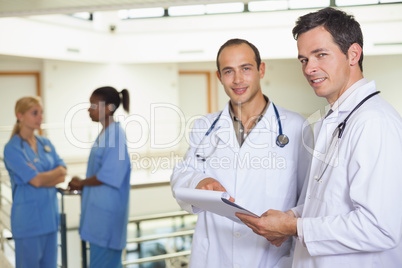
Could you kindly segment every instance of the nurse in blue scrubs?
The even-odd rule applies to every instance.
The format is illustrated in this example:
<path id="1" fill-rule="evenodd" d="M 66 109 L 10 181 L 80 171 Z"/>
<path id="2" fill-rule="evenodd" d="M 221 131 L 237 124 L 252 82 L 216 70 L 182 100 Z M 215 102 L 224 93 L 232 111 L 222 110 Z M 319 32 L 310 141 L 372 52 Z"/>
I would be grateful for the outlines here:
<path id="1" fill-rule="evenodd" d="M 126 245 L 131 166 L 127 148 L 125 133 L 120 123 L 114 121 L 113 114 L 122 102 L 125 111 L 129 113 L 129 95 L 127 90 L 118 91 L 111 87 L 102 87 L 95 90 L 90 97 L 89 115 L 93 121 L 101 123 L 103 128 L 92 147 L 88 162 L 86 179 L 74 177 L 69 184 L 70 190 L 77 190 L 82 189 L 82 197 L 80 227 L 80 233 L 81 239 L 90 243 L 90 268 L 113 268 L 122 267 L 121 254 Z"/>
<path id="2" fill-rule="evenodd" d="M 59 215 L 56 185 L 65 180 L 66 170 L 65 164 L 56 152 L 55 148 L 47 138 L 35 135 L 35 131 L 40 129 L 42 121 L 42 107 L 39 99 L 35 97 L 25 97 L 18 100 L 15 107 L 15 112 L 17 119 L 11 137 L 4 150 L 4 161 L 10 177 L 12 188 L 12 197 L 13 201 L 11 213 L 11 225 L 13 238 L 15 242 L 15 259 L 17 268 L 57 268 L 57 234 L 59 223 Z"/>

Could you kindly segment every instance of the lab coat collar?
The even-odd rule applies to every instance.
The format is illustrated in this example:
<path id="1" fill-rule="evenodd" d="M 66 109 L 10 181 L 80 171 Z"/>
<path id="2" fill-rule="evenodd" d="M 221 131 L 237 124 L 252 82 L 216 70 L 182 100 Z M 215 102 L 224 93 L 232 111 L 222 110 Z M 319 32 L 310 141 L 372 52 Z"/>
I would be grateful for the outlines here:
<path id="1" fill-rule="evenodd" d="M 375 81 L 369 82 L 364 78 L 357 82 L 350 88 L 339 98 L 339 102 L 335 105 L 332 106 L 336 109 L 327 117 L 329 121 L 333 118 L 337 118 L 341 114 L 348 113 L 352 111 L 356 105 L 358 103 L 368 95 L 375 92 L 376 88 Z"/>
<path id="2" fill-rule="evenodd" d="M 234 129 L 233 123 L 230 115 L 229 108 L 229 103 L 227 103 L 224 109 L 223 109 L 219 119 L 215 126 L 215 131 L 216 131 L 215 135 L 221 140 L 220 142 L 226 145 L 234 151 L 238 151 L 240 147 L 239 146 Z"/>
<path id="3" fill-rule="evenodd" d="M 253 141 L 259 138 L 260 138 L 260 134 L 269 132 L 278 133 L 279 131 L 279 127 L 275 112 L 271 100 L 267 109 L 265 113 L 262 118 L 253 129 L 249 134 L 245 142 L 246 144 L 248 139 L 251 141 Z M 279 111 L 279 116 L 281 116 L 281 114 Z"/>

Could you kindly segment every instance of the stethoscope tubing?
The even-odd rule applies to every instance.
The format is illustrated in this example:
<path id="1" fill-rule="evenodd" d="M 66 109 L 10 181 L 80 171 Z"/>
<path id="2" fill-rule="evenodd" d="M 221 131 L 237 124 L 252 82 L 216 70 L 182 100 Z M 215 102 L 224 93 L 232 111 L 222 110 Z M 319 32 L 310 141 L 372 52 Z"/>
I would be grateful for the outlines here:
<path id="1" fill-rule="evenodd" d="M 24 140 L 26 142 L 24 139 L 20 138 L 21 140 L 20 144 L 22 151 L 24 155 L 24 156 L 28 162 L 28 163 L 32 162 L 33 163 L 35 162 L 35 158 L 34 161 L 31 161 L 27 153 L 23 144 Z M 35 139 L 41 144 L 44 149 L 44 150 L 46 153 L 50 153 L 51 151 L 51 147 L 47 145 L 44 144 L 44 142 L 35 136 Z"/>
<path id="2" fill-rule="evenodd" d="M 376 91 L 376 92 L 370 94 L 363 99 L 357 104 L 343 121 L 337 126 L 332 135 L 331 141 L 328 148 L 331 149 L 331 148 L 336 136 L 337 136 L 337 143 L 341 139 L 344 131 L 346 127 L 346 124 L 349 119 L 354 112 L 358 109 L 368 100 L 374 96 L 380 93 L 380 91 Z M 327 162 L 325 167 L 320 176 L 315 179 L 319 182 L 320 182 L 322 178 L 328 167 L 330 160 L 326 161 L 323 162 Z M 337 135 L 336 134 L 337 131 L 339 131 Z M 332 155 L 329 156 L 332 158 Z"/>

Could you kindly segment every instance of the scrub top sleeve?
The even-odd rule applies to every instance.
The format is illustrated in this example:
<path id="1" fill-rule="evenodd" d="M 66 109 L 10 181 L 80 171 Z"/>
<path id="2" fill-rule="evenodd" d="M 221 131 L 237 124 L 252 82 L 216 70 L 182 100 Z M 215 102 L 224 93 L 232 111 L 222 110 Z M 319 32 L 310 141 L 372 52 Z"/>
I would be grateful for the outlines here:
<path id="1" fill-rule="evenodd" d="M 6 145 L 4 152 L 4 160 L 6 167 L 15 183 L 16 184 L 26 184 L 35 177 L 39 173 L 34 166 L 33 163 L 29 163 L 27 159 L 24 156 L 22 149 L 17 146 Z"/>
<path id="2" fill-rule="evenodd" d="M 115 141 L 116 146 L 110 146 L 105 149 L 105 153 L 102 162 L 101 167 L 99 171 L 96 175 L 98 180 L 105 184 L 116 188 L 120 188 L 125 178 L 125 174 L 127 173 L 130 168 L 130 162 L 129 157 L 127 152 L 127 148 L 125 136 L 123 130 L 119 130 L 117 137 L 116 143 Z"/>

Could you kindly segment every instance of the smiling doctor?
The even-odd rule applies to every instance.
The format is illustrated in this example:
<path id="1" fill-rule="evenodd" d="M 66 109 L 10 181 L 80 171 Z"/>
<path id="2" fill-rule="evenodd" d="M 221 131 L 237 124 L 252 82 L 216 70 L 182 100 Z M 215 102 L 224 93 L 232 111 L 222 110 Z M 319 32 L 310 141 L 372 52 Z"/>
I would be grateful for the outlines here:
<path id="1" fill-rule="evenodd" d="M 305 203 L 285 213 L 275 210 L 268 210 L 260 220 L 239 214 L 239 218 L 257 233 L 267 238 L 273 244 L 278 246 L 289 236 L 298 236 L 294 258 L 293 267 L 302 268 L 361 267 L 384 268 L 402 268 L 402 197 L 401 193 L 402 185 L 402 120 L 399 114 L 385 101 L 378 94 L 375 83 L 367 81 L 363 76 L 362 70 L 363 52 L 363 38 L 359 23 L 351 16 L 337 9 L 326 8 L 299 18 L 293 30 L 293 34 L 297 42 L 300 60 L 305 77 L 318 96 L 326 98 L 331 106 L 330 112 L 315 124 L 314 130 L 316 139 Z"/>
<path id="2" fill-rule="evenodd" d="M 302 126 L 304 121 L 303 116 L 274 105 L 272 101 L 262 94 L 260 80 L 265 76 L 265 66 L 256 47 L 247 41 L 240 39 L 231 39 L 221 46 L 217 56 L 217 75 L 230 99 L 223 111 L 207 115 L 195 122 L 190 137 L 190 147 L 183 161 L 176 166 L 171 177 L 173 195 L 178 188 L 189 188 L 228 192 L 238 203 L 257 213 L 263 213 L 268 207 L 286 211 L 295 205 L 301 194 L 310 161 L 310 155 L 303 145 Z M 289 267 L 291 263 L 292 240 L 290 240 L 279 248 L 271 245 L 266 239 L 255 234 L 245 225 L 206 211 L 201 211 L 198 215 L 198 219 L 192 245 L 191 268 L 206 267 L 210 268 L 233 267 L 255 268 L 262 267 Z M 192 206 L 177 199 L 181 207 L 191 213 L 196 213 Z M 305 128 L 307 144 L 312 142 L 311 128 Z"/>

